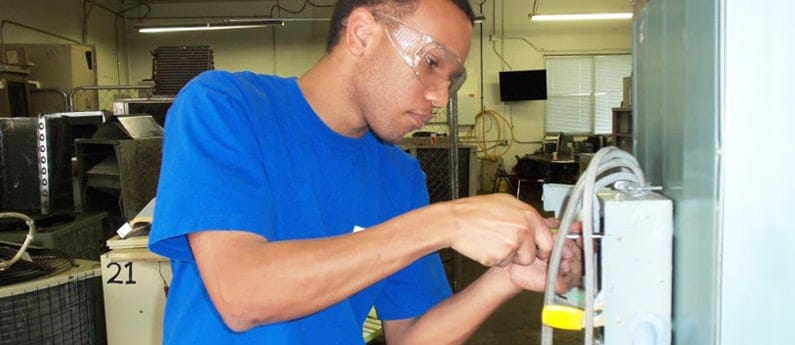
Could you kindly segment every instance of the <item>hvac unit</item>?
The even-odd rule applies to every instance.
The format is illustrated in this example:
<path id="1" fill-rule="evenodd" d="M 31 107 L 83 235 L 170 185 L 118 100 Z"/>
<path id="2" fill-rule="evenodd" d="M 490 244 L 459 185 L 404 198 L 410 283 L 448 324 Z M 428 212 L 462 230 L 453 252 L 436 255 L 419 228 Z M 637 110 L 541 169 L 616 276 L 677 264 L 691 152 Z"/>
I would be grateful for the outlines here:
<path id="1" fill-rule="evenodd" d="M 58 211 L 70 211 L 73 207 L 73 198 L 71 164 L 71 159 L 74 155 L 74 139 L 90 137 L 104 120 L 104 112 L 79 112 L 77 113 L 64 113 L 46 114 L 36 117 L 0 118 L 0 209 L 46 214 Z"/>
<path id="2" fill-rule="evenodd" d="M 32 249 L 28 251 L 31 261 L 20 260 L 7 269 L 0 272 L 0 345 L 35 345 L 48 344 L 71 345 L 90 345 L 105 344 L 104 314 L 102 302 L 99 262 L 94 261 L 70 260 L 55 252 Z M 6 259 L 8 252 L 16 252 L 16 248 L 0 245 L 0 259 Z"/>
<path id="3" fill-rule="evenodd" d="M 32 217 L 35 221 L 37 233 L 29 245 L 57 250 L 69 257 L 91 260 L 99 260 L 104 247 L 104 241 L 110 232 L 110 224 L 107 214 L 103 212 L 92 212 L 88 213 L 70 213 Z M 2 221 L 0 225 L 0 241 L 19 243 L 23 243 L 29 229 L 21 222 L 12 222 Z"/>
<path id="4" fill-rule="evenodd" d="M 214 69 L 213 54 L 213 49 L 209 46 L 166 46 L 157 48 L 151 53 L 154 57 L 153 64 L 153 78 L 155 82 L 155 87 L 154 94 L 159 95 L 176 95 L 185 84 L 201 72 Z"/>

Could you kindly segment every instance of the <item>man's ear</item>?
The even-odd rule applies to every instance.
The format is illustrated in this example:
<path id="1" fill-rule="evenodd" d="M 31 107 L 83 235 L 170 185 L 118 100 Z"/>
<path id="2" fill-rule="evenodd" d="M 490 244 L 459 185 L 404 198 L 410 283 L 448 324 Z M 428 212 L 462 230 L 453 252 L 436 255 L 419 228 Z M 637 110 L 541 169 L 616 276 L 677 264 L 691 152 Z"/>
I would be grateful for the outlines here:
<path id="1" fill-rule="evenodd" d="M 367 47 L 372 41 L 371 37 L 376 23 L 375 18 L 369 10 L 363 7 L 360 7 L 353 10 L 348 16 L 347 21 L 346 30 L 344 34 L 344 42 L 348 51 L 355 56 L 361 56 L 365 51 Z"/>

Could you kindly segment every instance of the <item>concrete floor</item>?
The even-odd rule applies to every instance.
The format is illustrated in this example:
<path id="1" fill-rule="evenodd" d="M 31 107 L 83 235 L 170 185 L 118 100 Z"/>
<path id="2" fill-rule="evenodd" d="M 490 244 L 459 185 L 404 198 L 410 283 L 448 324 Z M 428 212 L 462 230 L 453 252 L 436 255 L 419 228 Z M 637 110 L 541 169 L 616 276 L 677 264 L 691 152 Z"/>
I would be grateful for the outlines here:
<path id="1" fill-rule="evenodd" d="M 518 295 L 501 306 L 481 327 L 466 344 L 473 345 L 492 345 L 499 344 L 511 345 L 515 344 L 532 345 L 541 344 L 541 310 L 543 303 L 543 293 L 531 292 L 527 291 Z M 583 343 L 581 332 L 563 331 L 555 331 L 554 336 L 554 344 L 559 345 L 574 345 Z M 465 259 L 463 266 L 463 278 L 462 283 L 465 285 L 477 278 L 486 269 L 476 263 Z"/>

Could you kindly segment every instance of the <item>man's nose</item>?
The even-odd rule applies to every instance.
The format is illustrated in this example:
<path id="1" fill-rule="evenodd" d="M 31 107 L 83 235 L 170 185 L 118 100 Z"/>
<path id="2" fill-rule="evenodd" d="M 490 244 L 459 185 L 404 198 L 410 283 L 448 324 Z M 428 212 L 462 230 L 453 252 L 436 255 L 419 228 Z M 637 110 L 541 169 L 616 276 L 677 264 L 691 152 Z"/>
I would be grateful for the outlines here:
<path id="1" fill-rule="evenodd" d="M 425 94 L 425 98 L 431 102 L 434 108 L 444 108 L 449 100 L 449 89 L 445 86 L 446 87 L 441 87 L 430 89 L 426 89 Z"/>

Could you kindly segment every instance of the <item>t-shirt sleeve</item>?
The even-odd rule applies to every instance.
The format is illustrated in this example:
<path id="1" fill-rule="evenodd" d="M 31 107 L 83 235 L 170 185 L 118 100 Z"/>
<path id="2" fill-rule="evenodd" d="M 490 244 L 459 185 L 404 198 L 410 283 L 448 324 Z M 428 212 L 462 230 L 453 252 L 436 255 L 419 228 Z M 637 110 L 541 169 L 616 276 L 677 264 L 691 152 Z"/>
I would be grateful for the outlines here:
<path id="1" fill-rule="evenodd" d="M 438 253 L 433 253 L 419 259 L 405 268 L 386 278 L 384 287 L 374 303 L 380 320 L 393 320 L 409 318 L 419 316 L 443 300 L 449 297 L 452 293 L 445 271 Z M 418 167 L 414 176 L 412 186 L 412 209 L 428 205 L 429 199 L 425 179 L 425 175 Z"/>
<path id="2" fill-rule="evenodd" d="M 215 71 L 204 73 L 186 85 L 177 96 L 167 114 L 164 139 L 163 154 L 154 215 L 149 245 L 152 251 L 176 260 L 193 260 L 187 241 L 186 234 L 207 230 L 238 230 L 254 232 L 266 237 L 273 224 L 273 215 L 262 211 L 271 209 L 272 202 L 268 197 L 267 177 L 264 171 L 261 147 L 256 139 L 259 134 L 252 126 L 252 117 L 265 114 L 252 114 L 241 91 L 242 87 L 231 73 Z"/>

